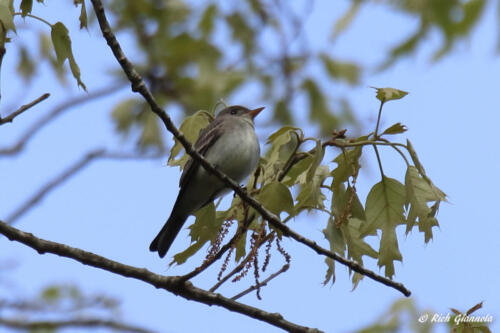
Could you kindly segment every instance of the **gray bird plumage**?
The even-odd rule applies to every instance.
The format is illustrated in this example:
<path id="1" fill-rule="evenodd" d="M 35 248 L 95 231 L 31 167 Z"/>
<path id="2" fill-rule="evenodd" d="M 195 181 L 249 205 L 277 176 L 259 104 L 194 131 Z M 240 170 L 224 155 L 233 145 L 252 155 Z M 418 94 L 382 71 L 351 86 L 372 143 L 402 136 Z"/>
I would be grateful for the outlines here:
<path id="1" fill-rule="evenodd" d="M 217 168 L 235 181 L 240 182 L 248 176 L 257 165 L 260 155 L 260 146 L 254 128 L 253 119 L 263 108 L 251 110 L 238 105 L 225 108 L 217 116 L 207 127 L 202 130 L 194 146 L 196 150 Z M 152 242 L 149 249 L 154 252 L 158 251 L 159 257 L 164 257 L 189 215 L 195 212 L 228 191 L 227 187 L 215 176 L 209 173 L 194 160 L 190 159 L 186 164 L 180 179 L 180 190 L 170 216 L 161 230 Z"/>

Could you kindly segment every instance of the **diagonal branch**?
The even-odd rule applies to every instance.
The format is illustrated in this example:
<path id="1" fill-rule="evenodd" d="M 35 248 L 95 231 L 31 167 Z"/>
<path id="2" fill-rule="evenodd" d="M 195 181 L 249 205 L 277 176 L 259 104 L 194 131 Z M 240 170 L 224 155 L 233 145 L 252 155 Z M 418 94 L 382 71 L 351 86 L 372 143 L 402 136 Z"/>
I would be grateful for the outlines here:
<path id="1" fill-rule="evenodd" d="M 239 185 L 226 175 L 217 169 L 195 150 L 191 144 L 185 137 L 176 127 L 165 111 L 160 107 L 140 76 L 122 51 L 121 47 L 112 31 L 108 22 L 106 16 L 101 0 L 91 0 L 103 35 L 117 60 L 131 83 L 132 91 L 141 94 L 146 101 L 150 106 L 152 111 L 161 119 L 165 126 L 183 146 L 186 152 L 209 172 L 216 176 L 259 213 L 265 219 L 272 225 L 279 230 L 286 236 L 290 237 L 314 250 L 318 254 L 324 255 L 348 267 L 352 270 L 390 287 L 400 291 L 406 296 L 410 296 L 411 292 L 402 284 L 393 281 L 364 268 L 356 262 L 348 260 L 341 256 L 317 245 L 314 241 L 308 239 L 297 233 L 281 222 L 277 216 L 266 209 L 254 198 L 246 193 Z"/>
<path id="2" fill-rule="evenodd" d="M 84 95 L 73 98 L 66 101 L 56 107 L 50 112 L 33 124 L 19 139 L 16 143 L 9 147 L 0 148 L 0 155 L 13 155 L 20 152 L 31 138 L 42 128 L 47 124 L 65 111 L 77 105 L 85 103 L 101 97 L 106 96 L 124 87 L 124 83 L 117 83 Z"/>
<path id="3" fill-rule="evenodd" d="M 47 194 L 83 169 L 93 161 L 98 158 L 120 159 L 159 158 L 163 156 L 161 153 L 153 155 L 141 155 L 134 153 L 109 152 L 104 149 L 96 149 L 86 154 L 76 162 L 55 177 L 49 181 L 28 198 L 28 199 L 12 212 L 6 219 L 9 224 L 13 224 L 18 219 L 42 200 Z"/>
<path id="4" fill-rule="evenodd" d="M 22 243 L 36 250 L 39 254 L 50 253 L 75 260 L 83 264 L 105 270 L 122 276 L 131 278 L 145 282 L 157 288 L 165 290 L 187 299 L 210 305 L 220 306 L 227 309 L 267 323 L 291 332 L 320 332 L 319 330 L 297 325 L 286 320 L 278 313 L 271 313 L 230 299 L 225 297 L 220 294 L 210 292 L 196 287 L 190 282 L 176 276 L 170 277 L 156 274 L 144 268 L 140 268 L 123 264 L 89 252 L 63 244 L 50 241 L 39 238 L 30 233 L 27 233 L 13 227 L 0 220 L 0 233 L 4 235 L 10 240 Z"/>
<path id="5" fill-rule="evenodd" d="M 20 320 L 0 318 L 0 326 L 7 327 L 13 329 L 35 331 L 41 330 L 54 331 L 60 329 L 73 327 L 74 328 L 109 328 L 118 331 L 138 333 L 152 333 L 153 331 L 139 327 L 125 324 L 117 321 L 98 319 L 76 319 L 64 320 L 42 321 L 27 321 L 24 319 Z"/>
<path id="6" fill-rule="evenodd" d="M 19 116 L 21 114 L 39 103 L 48 98 L 50 95 L 49 93 L 45 93 L 33 101 L 27 104 L 22 106 L 17 110 L 13 112 L 9 115 L 7 117 L 3 118 L 0 117 L 0 125 L 2 125 L 6 123 L 9 123 L 13 121 L 15 117 Z"/>
<path id="7" fill-rule="evenodd" d="M 290 266 L 287 262 L 281 269 L 271 275 L 263 281 L 255 285 L 250 286 L 250 287 L 234 296 L 230 299 L 236 300 L 246 295 L 254 290 L 259 289 L 259 288 L 267 285 L 271 280 L 275 278 L 282 273 L 283 273 L 289 269 Z"/>

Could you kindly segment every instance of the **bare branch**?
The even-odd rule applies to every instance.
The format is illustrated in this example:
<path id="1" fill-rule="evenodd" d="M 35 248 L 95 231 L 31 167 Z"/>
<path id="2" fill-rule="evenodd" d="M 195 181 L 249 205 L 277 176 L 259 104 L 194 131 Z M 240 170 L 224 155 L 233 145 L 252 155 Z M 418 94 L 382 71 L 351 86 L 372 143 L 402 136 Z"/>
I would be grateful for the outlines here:
<path id="1" fill-rule="evenodd" d="M 38 131 L 65 111 L 77 105 L 85 103 L 101 97 L 106 96 L 124 87 L 124 83 L 120 83 L 111 85 L 91 93 L 80 96 L 66 101 L 56 107 L 50 112 L 36 122 L 21 136 L 17 142 L 10 147 L 0 148 L 0 155 L 13 155 L 20 152 L 26 144 Z"/>
<path id="2" fill-rule="evenodd" d="M 24 232 L 11 226 L 0 220 L 0 233 L 4 235 L 10 240 L 22 243 L 34 249 L 40 254 L 51 253 L 77 261 L 83 264 L 105 270 L 122 276 L 131 278 L 145 282 L 157 288 L 165 290 L 187 299 L 210 305 L 216 305 L 227 309 L 265 322 L 291 332 L 321 332 L 316 329 L 309 328 L 292 323 L 286 320 L 278 313 L 271 313 L 227 298 L 220 294 L 213 293 L 196 287 L 190 282 L 184 280 L 180 277 L 176 276 L 169 277 L 156 274 L 144 268 L 140 268 L 123 264 L 89 252 L 63 244 L 37 238 L 33 234 Z"/>
<path id="3" fill-rule="evenodd" d="M 53 330 L 71 327 L 86 328 L 90 327 L 95 328 L 104 327 L 125 332 L 144 333 L 152 333 L 153 331 L 143 328 L 125 324 L 117 321 L 100 319 L 77 319 L 65 320 L 43 321 L 27 321 L 24 319 L 20 320 L 0 318 L 0 326 L 8 327 L 12 329 L 36 331 L 37 330 Z"/>
<path id="4" fill-rule="evenodd" d="M 161 152 L 154 155 L 143 155 L 135 153 L 117 152 L 108 152 L 104 149 L 96 149 L 86 154 L 79 160 L 73 164 L 54 178 L 49 181 L 28 198 L 28 199 L 12 212 L 5 220 L 10 224 L 12 224 L 23 215 L 32 208 L 51 191 L 63 183 L 83 169 L 93 161 L 98 158 L 121 159 L 151 159 L 160 158 L 164 155 Z"/>
<path id="5" fill-rule="evenodd" d="M 287 262 L 281 269 L 274 273 L 269 276 L 268 278 L 256 285 L 252 285 L 247 289 L 234 296 L 230 299 L 235 300 L 236 300 L 255 290 L 267 285 L 268 282 L 275 278 L 282 273 L 288 270 L 290 266 Z"/>
<path id="6" fill-rule="evenodd" d="M 349 260 L 318 245 L 313 241 L 308 239 L 297 233 L 281 222 L 277 216 L 266 209 L 254 198 L 246 193 L 239 185 L 226 175 L 218 170 L 201 155 L 197 152 L 181 132 L 176 127 L 165 111 L 160 107 L 140 76 L 134 68 L 132 64 L 124 54 L 115 36 L 110 27 L 101 0 L 91 0 L 102 32 L 115 57 L 121 66 L 131 83 L 132 91 L 141 94 L 146 101 L 150 106 L 152 111 L 162 120 L 165 126 L 183 146 L 185 150 L 190 156 L 204 167 L 207 171 L 216 176 L 259 213 L 265 219 L 272 225 L 279 230 L 286 236 L 290 237 L 314 250 L 318 254 L 324 255 L 348 267 L 352 270 L 390 287 L 400 291 L 406 296 L 410 296 L 411 292 L 402 284 L 393 281 L 364 268 L 356 262 Z"/>
<path id="7" fill-rule="evenodd" d="M 16 117 L 37 104 L 48 98 L 51 95 L 48 93 L 44 94 L 33 101 L 27 104 L 22 106 L 17 110 L 13 112 L 8 116 L 4 118 L 0 118 L 0 125 L 4 125 L 3 124 L 12 122 L 14 119 Z"/>

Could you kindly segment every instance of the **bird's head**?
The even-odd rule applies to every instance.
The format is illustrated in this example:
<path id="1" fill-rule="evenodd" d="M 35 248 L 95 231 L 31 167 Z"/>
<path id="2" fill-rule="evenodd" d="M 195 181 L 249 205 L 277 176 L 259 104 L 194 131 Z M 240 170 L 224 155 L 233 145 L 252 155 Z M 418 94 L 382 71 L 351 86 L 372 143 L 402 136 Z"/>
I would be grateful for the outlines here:
<path id="1" fill-rule="evenodd" d="M 243 106 L 235 105 L 234 106 L 230 106 L 222 110 L 217 116 L 217 118 L 220 117 L 245 117 L 249 118 L 253 120 L 264 108 L 265 107 L 262 107 L 254 109 L 249 109 Z"/>

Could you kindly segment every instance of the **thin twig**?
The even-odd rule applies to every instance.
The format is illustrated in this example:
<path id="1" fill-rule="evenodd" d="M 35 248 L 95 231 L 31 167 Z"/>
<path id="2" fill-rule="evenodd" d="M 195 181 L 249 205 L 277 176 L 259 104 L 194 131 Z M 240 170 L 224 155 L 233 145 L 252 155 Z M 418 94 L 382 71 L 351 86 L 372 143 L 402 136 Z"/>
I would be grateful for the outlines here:
<path id="1" fill-rule="evenodd" d="M 264 280 L 257 285 L 253 285 L 251 286 L 247 289 L 234 296 L 230 299 L 235 300 L 236 300 L 255 290 L 267 285 L 268 282 L 275 278 L 282 273 L 288 270 L 290 266 L 289 264 L 285 264 L 281 269 L 274 273 Z"/>
<path id="2" fill-rule="evenodd" d="M 164 110 L 160 107 L 140 76 L 134 68 L 123 52 L 120 45 L 110 27 L 101 0 L 91 0 L 103 35 L 117 60 L 131 83 L 131 90 L 141 94 L 146 101 L 150 106 L 152 112 L 156 114 L 163 122 L 165 126 L 183 146 L 186 152 L 197 162 L 210 173 L 214 175 L 218 178 L 259 213 L 266 220 L 274 227 L 281 231 L 284 235 L 290 237 L 314 250 L 316 253 L 327 256 L 359 273 L 402 292 L 405 296 L 409 296 L 411 293 L 405 286 L 392 280 L 379 275 L 372 271 L 366 269 L 357 263 L 344 258 L 318 245 L 313 241 L 306 238 L 289 228 L 287 225 L 283 224 L 277 216 L 263 207 L 256 199 L 249 195 L 233 180 L 217 169 L 195 150 L 191 144 L 177 128 L 171 119 Z"/>
<path id="3" fill-rule="evenodd" d="M 232 271 L 227 274 L 221 279 L 213 286 L 208 290 L 211 292 L 213 292 L 217 289 L 234 275 L 242 270 L 248 261 L 252 259 L 254 253 L 250 252 Z M 274 233 L 269 233 L 264 239 L 260 245 L 259 243 L 259 246 L 263 245 L 269 238 L 274 237 Z"/>
<path id="4" fill-rule="evenodd" d="M 64 320 L 42 321 L 35 321 L 19 320 L 0 318 L 0 325 L 12 329 L 35 331 L 40 330 L 44 330 L 53 331 L 66 328 L 107 328 L 124 332 L 145 333 L 152 333 L 153 331 L 143 328 L 122 323 L 117 321 L 101 319 L 76 319 Z"/>
<path id="5" fill-rule="evenodd" d="M 40 254 L 51 253 L 77 261 L 83 264 L 105 270 L 122 276 L 131 278 L 142 281 L 160 289 L 163 289 L 181 297 L 209 305 L 216 305 L 227 309 L 265 322 L 288 331 L 295 332 L 319 332 L 318 330 L 298 325 L 285 320 L 279 313 L 272 313 L 228 299 L 220 294 L 212 293 L 196 287 L 190 282 L 184 280 L 177 276 L 171 277 L 156 274 L 144 268 L 140 268 L 123 264 L 89 252 L 63 244 L 50 241 L 35 237 L 33 234 L 24 232 L 11 226 L 0 220 L 0 233 L 4 235 L 10 240 L 22 243 L 34 249 Z"/>
<path id="6" fill-rule="evenodd" d="M 160 153 L 153 155 L 141 155 L 136 153 L 116 152 L 109 152 L 102 148 L 90 151 L 69 167 L 52 179 L 50 180 L 33 194 L 23 203 L 10 214 L 5 220 L 10 224 L 12 224 L 33 207 L 51 191 L 63 183 L 83 169 L 93 161 L 98 158 L 119 159 L 153 159 L 160 158 L 164 155 Z"/>
<path id="7" fill-rule="evenodd" d="M 0 117 L 0 125 L 2 125 L 6 123 L 9 123 L 13 121 L 15 117 L 19 116 L 21 114 L 39 103 L 48 98 L 50 95 L 49 93 L 45 93 L 33 101 L 27 104 L 22 106 L 17 110 L 13 112 L 9 115 L 7 117 L 3 118 Z"/>
<path id="8" fill-rule="evenodd" d="M 120 83 L 116 84 L 113 84 L 106 87 L 87 94 L 76 97 L 68 100 L 55 107 L 52 111 L 45 115 L 30 127 L 26 131 L 18 140 L 16 143 L 9 147 L 0 148 L 0 155 L 12 155 L 20 152 L 31 138 L 41 129 L 50 122 L 65 111 L 73 107 L 110 94 L 124 87 L 124 83 Z"/>

